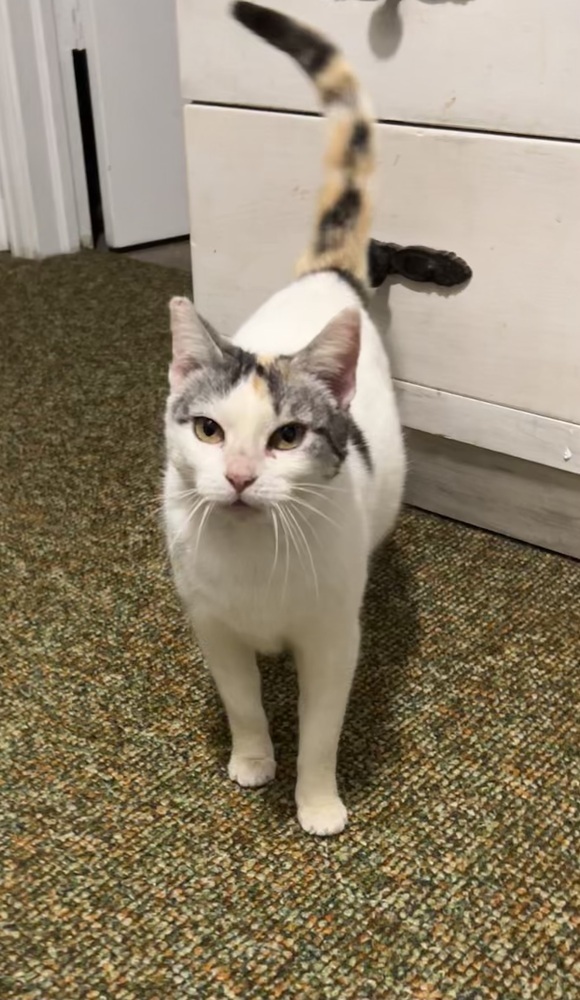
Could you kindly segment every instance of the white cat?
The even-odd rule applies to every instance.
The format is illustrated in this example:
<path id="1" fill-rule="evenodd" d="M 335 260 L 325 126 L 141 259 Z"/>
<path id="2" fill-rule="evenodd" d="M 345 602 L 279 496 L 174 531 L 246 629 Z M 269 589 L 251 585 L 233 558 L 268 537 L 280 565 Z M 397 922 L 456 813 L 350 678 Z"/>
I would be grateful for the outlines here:
<path id="1" fill-rule="evenodd" d="M 372 167 L 372 122 L 352 71 L 328 40 L 282 14 L 248 3 L 236 3 L 232 11 L 238 20 L 296 59 L 315 82 L 331 121 L 326 171 L 312 245 L 299 266 L 299 278 L 263 305 L 230 341 L 221 337 L 200 319 L 187 298 L 170 302 L 173 353 L 166 418 L 165 524 L 176 585 L 226 709 L 232 736 L 229 776 L 243 786 L 257 786 L 274 779 L 276 764 L 261 697 L 256 652 L 293 651 L 298 673 L 300 739 L 296 796 L 299 822 L 307 832 L 324 836 L 342 831 L 348 818 L 336 784 L 337 748 L 359 650 L 359 617 L 371 551 L 392 529 L 400 507 L 405 473 L 404 451 L 388 362 L 379 336 L 365 309 L 369 210 L 366 181 Z"/>

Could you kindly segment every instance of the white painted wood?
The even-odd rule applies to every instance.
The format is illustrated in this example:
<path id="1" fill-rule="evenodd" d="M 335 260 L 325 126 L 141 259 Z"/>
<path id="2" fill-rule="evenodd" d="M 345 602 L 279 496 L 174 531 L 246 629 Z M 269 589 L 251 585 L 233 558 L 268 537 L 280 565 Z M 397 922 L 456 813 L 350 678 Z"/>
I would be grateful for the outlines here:
<path id="1" fill-rule="evenodd" d="M 83 27 L 88 59 L 106 237 L 109 246 L 118 247 L 156 241 L 188 233 L 188 218 L 182 124 L 182 103 L 179 90 L 177 45 L 174 0 L 156 0 L 151 4 L 140 0 L 81 0 Z"/>
<path id="2" fill-rule="evenodd" d="M 373 233 L 379 238 L 451 249 L 465 257 L 475 271 L 471 283 L 459 293 L 410 289 L 401 284 L 380 291 L 373 301 L 373 313 L 386 332 L 395 375 L 398 379 L 580 424 L 580 280 L 580 144 L 382 125 L 378 129 L 379 163 Z M 193 106 L 185 110 L 196 301 L 218 328 L 231 332 L 264 298 L 287 281 L 310 230 L 316 191 L 320 182 L 324 122 L 306 116 Z"/>
<path id="3" fill-rule="evenodd" d="M 4 204 L 1 186 L 1 175 L 0 177 L 0 252 L 5 251 L 9 249 L 8 238 L 8 233 L 4 208 Z"/>
<path id="4" fill-rule="evenodd" d="M 0 0 L 0 172 L 4 196 L 9 243 L 14 254 L 30 257 L 69 252 L 79 248 L 79 232 L 73 190 L 69 148 L 58 60 L 52 0 Z"/>
<path id="5" fill-rule="evenodd" d="M 82 138 L 73 61 L 73 49 L 84 49 L 84 41 L 80 8 L 80 0 L 52 0 L 54 9 L 59 62 L 65 114 L 70 153 L 71 169 L 80 241 L 83 246 L 90 248 L 93 244 L 92 231 Z"/>
<path id="6" fill-rule="evenodd" d="M 419 432 L 408 432 L 409 474 L 406 500 L 412 505 L 572 556 L 580 559 L 580 477 L 550 468 Z"/>
<path id="7" fill-rule="evenodd" d="M 525 134 L 580 138 L 580 61 L 577 54 L 580 35 L 580 5 L 577 0 L 469 0 L 443 3 L 414 0 L 338 3 L 333 0 L 272 0 L 272 5 L 322 29 L 344 49 L 372 95 L 377 116 L 383 120 L 437 124 Z M 314 110 L 316 106 L 311 87 L 292 62 L 251 35 L 228 16 L 229 0 L 178 0 L 182 94 L 188 100 L 295 110 Z"/>
<path id="8" fill-rule="evenodd" d="M 402 423 L 408 428 L 512 456 L 572 473 L 580 474 L 580 425 L 558 420 L 540 415 L 405 382 L 395 381 Z"/>

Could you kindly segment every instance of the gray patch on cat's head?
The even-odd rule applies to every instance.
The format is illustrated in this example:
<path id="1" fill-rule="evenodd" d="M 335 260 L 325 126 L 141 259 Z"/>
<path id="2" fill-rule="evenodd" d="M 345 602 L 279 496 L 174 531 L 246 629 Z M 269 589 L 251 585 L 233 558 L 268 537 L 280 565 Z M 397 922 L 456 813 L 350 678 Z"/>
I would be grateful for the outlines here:
<path id="1" fill-rule="evenodd" d="M 216 359 L 211 363 L 195 369 L 188 375 L 182 390 L 172 404 L 171 415 L 176 421 L 181 423 L 189 421 L 194 412 L 217 397 L 225 397 L 240 381 L 254 370 L 256 365 L 255 356 L 220 338 L 221 356 L 216 355 Z"/>
<path id="2" fill-rule="evenodd" d="M 346 458 L 350 444 L 355 447 L 369 471 L 374 467 L 366 439 L 348 410 L 341 407 L 328 387 L 319 377 L 292 363 L 292 359 L 284 357 L 276 360 L 273 365 L 280 375 L 277 384 L 277 396 L 274 401 L 277 412 L 282 413 L 284 420 L 302 423 L 309 427 L 313 433 L 308 446 L 308 451 L 313 459 L 321 468 L 325 478 L 331 478 L 337 474 Z"/>
<path id="3" fill-rule="evenodd" d="M 271 398 L 274 411 L 284 423 L 295 422 L 308 426 L 312 433 L 306 449 L 325 479 L 333 478 L 339 471 L 348 454 L 349 445 L 353 445 L 360 454 L 368 469 L 372 470 L 372 462 L 366 441 L 347 409 L 341 407 L 330 389 L 319 376 L 313 373 L 291 356 L 263 359 L 220 338 L 221 357 L 216 354 L 215 360 L 190 372 L 180 393 L 171 405 L 171 415 L 178 423 L 187 423 L 205 406 L 217 397 L 225 398 L 244 378 L 255 376 L 257 388 L 261 382 Z"/>
<path id="4" fill-rule="evenodd" d="M 349 432 L 348 413 L 339 407 L 328 388 L 317 377 L 289 366 L 290 375 L 283 385 L 282 405 L 285 419 L 294 420 L 310 427 L 313 433 L 308 446 L 311 456 L 324 470 L 326 476 L 330 477 L 337 474 L 347 455 Z"/>

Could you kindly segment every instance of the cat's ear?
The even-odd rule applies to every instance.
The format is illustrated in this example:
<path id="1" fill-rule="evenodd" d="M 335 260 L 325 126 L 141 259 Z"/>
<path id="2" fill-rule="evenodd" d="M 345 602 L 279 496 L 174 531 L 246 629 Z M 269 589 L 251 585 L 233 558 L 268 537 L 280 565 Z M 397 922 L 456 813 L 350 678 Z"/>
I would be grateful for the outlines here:
<path id="1" fill-rule="evenodd" d="M 169 302 L 170 324 L 172 336 L 172 360 L 169 371 L 169 383 L 172 391 L 178 391 L 186 376 L 195 369 L 218 362 L 223 357 L 218 338 L 208 330 L 196 311 L 192 302 L 187 297 L 173 297 Z"/>
<path id="2" fill-rule="evenodd" d="M 346 409 L 354 396 L 356 384 L 356 369 L 360 348 L 361 313 L 357 308 L 346 308 L 335 316 L 308 346 L 295 357 L 299 365 L 325 382 L 342 408 Z"/>

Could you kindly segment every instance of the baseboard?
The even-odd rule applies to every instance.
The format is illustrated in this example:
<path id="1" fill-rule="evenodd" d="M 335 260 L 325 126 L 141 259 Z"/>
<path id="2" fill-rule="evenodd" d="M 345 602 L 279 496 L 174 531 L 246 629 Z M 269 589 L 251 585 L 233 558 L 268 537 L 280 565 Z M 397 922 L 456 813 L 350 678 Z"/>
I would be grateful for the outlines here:
<path id="1" fill-rule="evenodd" d="M 402 421 L 405 427 L 500 453 L 580 475 L 580 424 L 559 419 L 399 380 L 394 380 Z"/>
<path id="2" fill-rule="evenodd" d="M 406 499 L 409 504 L 580 559 L 580 476 L 542 465 L 410 429 L 406 434 L 409 459 L 409 476 Z"/>

